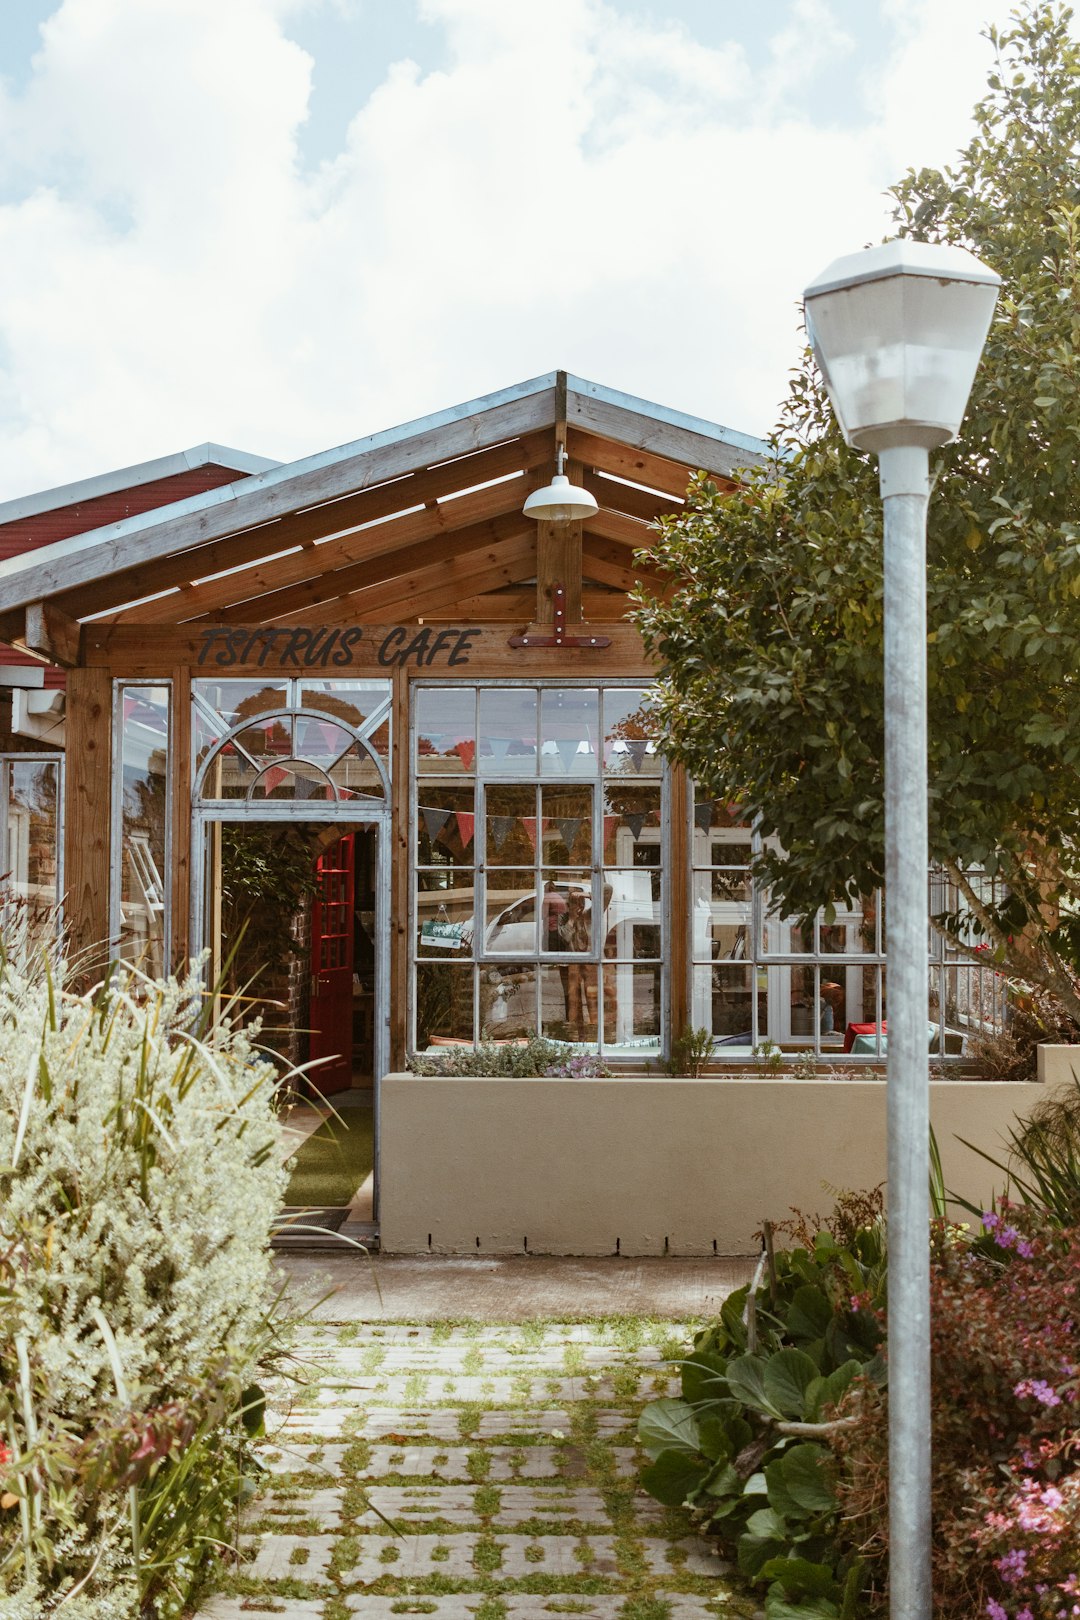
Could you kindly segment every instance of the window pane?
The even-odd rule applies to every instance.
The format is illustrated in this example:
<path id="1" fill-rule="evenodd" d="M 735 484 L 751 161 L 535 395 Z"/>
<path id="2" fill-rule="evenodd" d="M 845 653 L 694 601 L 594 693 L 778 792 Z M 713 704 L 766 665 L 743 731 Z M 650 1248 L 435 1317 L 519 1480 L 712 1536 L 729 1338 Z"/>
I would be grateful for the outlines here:
<path id="1" fill-rule="evenodd" d="M 605 771 L 609 774 L 636 778 L 661 775 L 661 760 L 652 740 L 655 734 L 656 722 L 647 691 L 610 689 L 604 692 L 603 702 L 605 735 L 604 746 Z"/>
<path id="2" fill-rule="evenodd" d="M 166 839 L 168 812 L 169 688 L 124 686 L 120 687 L 121 718 L 121 800 L 122 848 L 120 884 L 119 952 L 125 958 L 139 961 L 145 971 L 158 976 L 165 971 Z"/>
<path id="3" fill-rule="evenodd" d="M 476 749 L 475 720 L 475 689 L 468 687 L 420 688 L 416 695 L 416 758 L 418 774 L 462 775 L 471 773 L 474 768 Z"/>
<path id="4" fill-rule="evenodd" d="M 536 772 L 537 695 L 534 689 L 482 688 L 479 693 L 479 771 L 490 777 L 522 776 L 533 777 Z"/>
<path id="5" fill-rule="evenodd" d="M 694 809 L 693 860 L 697 867 L 712 864 L 745 864 L 743 855 L 728 857 L 716 851 L 723 843 L 749 844 L 749 830 L 743 822 L 741 809 L 738 805 L 721 800 L 695 797 Z"/>
<path id="6" fill-rule="evenodd" d="M 296 758 L 310 760 L 327 769 L 351 748 L 354 740 L 351 733 L 330 721 L 299 717 L 295 724 L 295 741 L 293 751 Z"/>
<path id="7" fill-rule="evenodd" d="M 362 743 L 356 743 L 329 768 L 329 776 L 337 787 L 341 798 L 346 799 L 357 796 L 382 798 L 384 789 L 374 757 Z"/>
<path id="8" fill-rule="evenodd" d="M 488 873 L 486 893 L 486 913 L 485 948 L 488 953 L 503 955 L 534 955 L 537 950 L 536 875 L 534 870 L 499 869 Z"/>
<path id="9" fill-rule="evenodd" d="M 561 864 L 587 866 L 591 864 L 592 840 L 592 788 L 551 787 L 546 785 L 541 788 L 541 822 L 542 858 L 549 862 L 557 861 Z"/>
<path id="10" fill-rule="evenodd" d="M 473 969 L 469 966 L 461 966 L 442 961 L 418 963 L 415 970 L 416 996 L 416 1049 L 421 1052 L 453 1045 L 472 1045 L 474 1041 L 473 998 Z"/>
<path id="11" fill-rule="evenodd" d="M 294 757 L 292 723 L 289 719 L 280 718 L 263 721 L 245 728 L 235 738 L 232 745 L 237 751 L 247 755 L 260 767 L 279 759 L 289 759 Z"/>
<path id="12" fill-rule="evenodd" d="M 661 969 L 659 965 L 645 966 L 630 963 L 604 964 L 603 980 L 604 1049 L 612 1053 L 619 1052 L 655 1051 L 659 1049 L 661 1022 Z"/>
<path id="13" fill-rule="evenodd" d="M 484 967 L 480 974 L 480 1018 L 482 1031 L 497 1041 L 526 1039 L 537 1033 L 537 969 L 533 962 Z"/>
<path id="14" fill-rule="evenodd" d="M 610 959 L 659 959 L 662 954 L 662 902 L 661 875 L 660 871 L 605 869 L 603 876 L 603 955 Z"/>
<path id="15" fill-rule="evenodd" d="M 717 877 L 723 878 L 725 874 L 713 872 L 694 873 L 693 949 L 695 961 L 724 960 L 746 960 L 752 953 L 750 934 L 750 905 L 737 897 L 729 897 L 725 894 L 717 895 L 715 885 Z"/>
<path id="16" fill-rule="evenodd" d="M 726 965 L 694 968 L 693 1026 L 709 1028 L 720 1045 L 751 1050 L 753 1045 L 753 1003 L 755 975 L 758 979 L 757 1000 L 759 1040 L 766 1039 L 768 1027 L 765 974 L 756 972 L 751 965 Z"/>
<path id="17" fill-rule="evenodd" d="M 659 865 L 661 817 L 661 789 L 659 784 L 648 786 L 626 784 L 609 781 L 605 784 L 603 830 L 605 864 L 628 866 L 647 863 L 641 859 L 647 849 L 656 851 Z"/>
<path id="18" fill-rule="evenodd" d="M 474 863 L 475 840 L 475 802 L 473 786 L 447 786 L 425 783 L 420 793 L 416 816 L 417 864 L 432 866 L 470 866 Z"/>
<path id="19" fill-rule="evenodd" d="M 58 849 L 57 829 L 59 768 L 57 761 L 12 761 L 10 766 L 5 886 L 11 894 L 26 905 L 29 923 L 38 924 L 57 903 Z"/>
<path id="20" fill-rule="evenodd" d="M 544 689 L 541 694 L 541 771 L 544 776 L 596 776 L 598 760 L 599 706 L 597 690 L 567 688 L 563 689 Z"/>
<path id="21" fill-rule="evenodd" d="M 251 797 L 256 800 L 267 799 L 312 802 L 333 801 L 336 796 L 329 778 L 316 766 L 307 762 L 284 760 L 265 769 L 256 780 Z"/>
<path id="22" fill-rule="evenodd" d="M 563 966 L 545 966 L 541 968 L 541 1000 L 543 1032 L 549 1039 L 596 1046 L 598 1039 L 598 968 L 594 963 L 576 962 Z"/>
<path id="23" fill-rule="evenodd" d="M 300 707 L 319 711 L 340 719 L 360 730 L 367 719 L 389 698 L 391 683 L 385 679 L 341 681 L 334 680 L 318 681 L 303 680 L 300 684 Z M 380 757 L 389 758 L 390 727 L 388 719 L 377 728 L 371 739 L 371 745 Z"/>
<path id="24" fill-rule="evenodd" d="M 537 837 L 537 796 L 535 787 L 495 785 L 486 789 L 486 864 L 524 866 L 535 861 Z"/>
<path id="25" fill-rule="evenodd" d="M 546 870 L 543 875 L 543 893 L 541 903 L 541 933 L 540 948 L 547 951 L 588 953 L 592 945 L 592 886 L 590 877 L 563 871 Z"/>
<path id="26" fill-rule="evenodd" d="M 474 876 L 471 870 L 445 868 L 432 871 L 418 871 L 417 876 L 416 917 L 416 947 L 419 955 L 450 961 L 467 959 L 472 951 L 474 924 Z"/>

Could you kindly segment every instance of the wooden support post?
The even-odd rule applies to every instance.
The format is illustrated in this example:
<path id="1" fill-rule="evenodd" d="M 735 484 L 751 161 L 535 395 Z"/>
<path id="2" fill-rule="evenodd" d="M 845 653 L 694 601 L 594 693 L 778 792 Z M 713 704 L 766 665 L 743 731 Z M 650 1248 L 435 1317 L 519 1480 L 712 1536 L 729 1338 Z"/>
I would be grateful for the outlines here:
<path id="1" fill-rule="evenodd" d="M 552 592 L 560 584 L 565 590 L 566 623 L 572 626 L 581 622 L 582 526 L 581 521 L 554 523 L 542 521 L 538 524 L 537 549 L 537 598 L 536 619 L 539 626 L 550 626 L 553 621 Z"/>
<path id="2" fill-rule="evenodd" d="M 392 797 L 391 862 L 391 921 L 389 998 L 390 1014 L 389 1068 L 394 1072 L 404 1068 L 408 1036 L 408 988 L 410 869 L 412 854 L 409 835 L 410 701 L 408 672 L 398 667 L 393 675 L 391 790 Z"/>
<path id="3" fill-rule="evenodd" d="M 684 768 L 674 765 L 670 767 L 669 806 L 670 828 L 669 840 L 670 860 L 668 911 L 672 936 L 668 942 L 670 1039 L 678 1039 L 690 1020 L 689 978 L 690 972 L 689 949 L 690 920 L 692 916 L 690 818 L 690 783 Z"/>
<path id="4" fill-rule="evenodd" d="M 81 637 L 81 625 L 49 602 L 37 602 L 26 605 L 25 614 L 24 644 L 29 652 L 46 659 L 53 664 L 67 668 L 76 667 L 80 661 Z"/>
<path id="5" fill-rule="evenodd" d="M 90 970 L 108 959 L 109 951 L 110 841 L 112 710 L 112 681 L 107 669 L 74 669 L 68 678 L 66 731 L 65 858 L 66 887 L 65 918 L 71 955 L 82 957 Z"/>
<path id="6" fill-rule="evenodd" d="M 181 973 L 192 953 L 192 943 L 189 937 L 191 885 L 191 732 L 190 667 L 181 664 L 172 671 L 171 753 L 172 757 L 171 892 L 171 953 L 174 969 Z"/>

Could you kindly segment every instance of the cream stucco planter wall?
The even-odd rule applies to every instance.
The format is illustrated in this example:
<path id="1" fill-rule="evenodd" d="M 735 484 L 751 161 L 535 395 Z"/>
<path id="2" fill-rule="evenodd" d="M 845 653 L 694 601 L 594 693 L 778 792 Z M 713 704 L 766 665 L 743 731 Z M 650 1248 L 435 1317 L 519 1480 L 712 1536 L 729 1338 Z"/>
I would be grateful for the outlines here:
<path id="1" fill-rule="evenodd" d="M 816 1081 L 746 1076 L 672 1080 L 644 1077 L 588 1080 L 428 1077 L 394 1073 L 381 1086 L 380 1242 L 387 1253 L 611 1255 L 750 1253 L 763 1218 L 782 1219 L 792 1205 L 813 1213 L 831 1207 L 829 1188 L 869 1188 L 886 1179 L 885 1086 L 880 1080 Z M 1073 1056 L 1080 1073 L 1080 1048 L 1047 1048 L 1041 1062 L 1046 1084 L 999 1084 L 975 1081 L 931 1082 L 932 1115 L 949 1188 L 983 1205 L 1002 1177 L 955 1138 L 962 1136 L 997 1155 L 1012 1123 L 1046 1094 L 1046 1086 L 1071 1082 Z"/>

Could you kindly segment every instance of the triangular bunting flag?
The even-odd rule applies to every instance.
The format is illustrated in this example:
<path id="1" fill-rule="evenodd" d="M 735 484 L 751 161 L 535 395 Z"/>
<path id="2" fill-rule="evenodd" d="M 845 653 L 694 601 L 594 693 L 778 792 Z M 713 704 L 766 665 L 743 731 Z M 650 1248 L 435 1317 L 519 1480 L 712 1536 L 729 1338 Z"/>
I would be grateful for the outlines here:
<path id="1" fill-rule="evenodd" d="M 563 843 L 570 854 L 576 843 L 582 823 L 582 817 L 559 819 L 557 823 Z"/>
<path id="2" fill-rule="evenodd" d="M 490 821 L 492 840 L 497 853 L 501 851 L 514 824 L 515 818 L 511 816 L 492 816 Z"/>
<path id="3" fill-rule="evenodd" d="M 429 840 L 434 843 L 453 812 L 447 809 L 428 807 L 421 807 L 422 815 Z"/>
<path id="4" fill-rule="evenodd" d="M 534 852 L 536 848 L 537 834 L 537 817 L 522 817 L 521 821 Z"/>
<path id="5" fill-rule="evenodd" d="M 556 747 L 564 770 L 570 769 L 579 751 L 579 738 L 556 738 Z"/>
<path id="6" fill-rule="evenodd" d="M 454 750 L 458 755 L 465 771 L 471 771 L 476 751 L 475 741 L 468 739 L 461 739 L 456 742 Z"/>
<path id="7" fill-rule="evenodd" d="M 627 748 L 634 766 L 635 772 L 640 772 L 645 759 L 648 743 L 646 739 L 633 739 L 627 741 Z"/>
<path id="8" fill-rule="evenodd" d="M 460 812 L 456 814 L 456 822 L 462 846 L 464 850 L 473 842 L 475 826 L 475 815 L 471 813 Z"/>
<path id="9" fill-rule="evenodd" d="M 488 749 L 496 762 L 500 762 L 506 758 L 510 747 L 510 740 L 505 738 L 487 737 L 487 743 Z"/>
<path id="10" fill-rule="evenodd" d="M 708 833 L 712 825 L 713 817 L 713 801 L 706 801 L 695 804 L 694 818 L 697 829 L 703 833 Z"/>
<path id="11" fill-rule="evenodd" d="M 325 782 L 311 779 L 296 773 L 294 777 L 294 786 L 293 799 L 298 800 L 311 800 L 321 795 L 325 787 Z"/>
<path id="12" fill-rule="evenodd" d="M 288 776 L 290 772 L 279 766 L 272 766 L 264 774 L 262 779 L 264 792 L 268 797 Z"/>
<path id="13" fill-rule="evenodd" d="M 603 819 L 603 836 L 605 851 L 613 841 L 619 824 L 620 818 L 616 815 L 605 815 Z"/>
<path id="14" fill-rule="evenodd" d="M 631 831 L 635 843 L 639 840 L 642 829 L 647 818 L 646 813 L 625 813 L 623 819 Z"/>

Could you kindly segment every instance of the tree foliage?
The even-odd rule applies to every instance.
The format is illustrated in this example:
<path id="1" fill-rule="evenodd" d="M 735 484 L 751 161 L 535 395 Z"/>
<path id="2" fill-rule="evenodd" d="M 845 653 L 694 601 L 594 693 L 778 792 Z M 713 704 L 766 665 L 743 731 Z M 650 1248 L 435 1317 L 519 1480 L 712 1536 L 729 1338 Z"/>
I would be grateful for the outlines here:
<path id="1" fill-rule="evenodd" d="M 935 454 L 928 540 L 931 856 L 951 873 L 995 960 L 1027 981 L 1053 990 L 1080 1016 L 1075 967 L 1080 959 L 1080 711 L 1077 682 L 1080 665 L 1080 52 L 1070 33 L 1071 12 L 1052 0 L 1030 0 L 1004 30 L 988 30 L 997 61 L 975 115 L 976 135 L 951 169 L 910 171 L 892 191 L 894 234 L 967 246 L 1003 276 L 1003 288 L 959 442 Z M 799 916 L 881 884 L 884 862 L 881 510 L 875 464 L 845 446 L 808 351 L 793 376 L 772 447 L 775 457 L 732 496 L 698 476 L 683 513 L 663 521 L 649 564 L 674 581 L 672 593 L 643 598 L 636 619 L 663 667 L 660 705 L 665 749 L 711 792 L 740 802 L 782 849 L 764 849 L 756 865 L 787 911 Z M 978 867 L 1002 880 L 997 897 L 988 901 L 964 874 Z"/>

